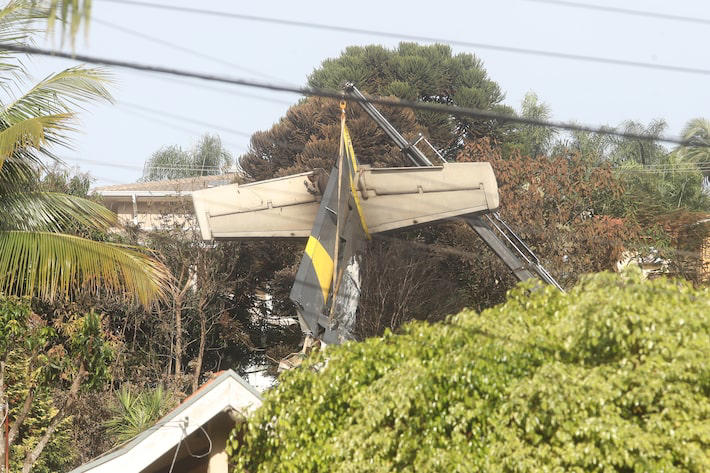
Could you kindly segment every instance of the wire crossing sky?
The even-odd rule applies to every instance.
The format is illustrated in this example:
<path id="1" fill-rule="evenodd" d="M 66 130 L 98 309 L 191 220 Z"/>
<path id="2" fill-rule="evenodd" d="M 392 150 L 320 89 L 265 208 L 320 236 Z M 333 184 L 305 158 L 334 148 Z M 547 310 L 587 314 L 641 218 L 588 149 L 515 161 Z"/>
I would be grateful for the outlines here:
<path id="1" fill-rule="evenodd" d="M 660 64 L 624 59 L 579 54 L 575 53 L 518 47 L 499 44 L 483 43 L 404 33 L 328 24 L 271 17 L 232 13 L 221 11 L 161 4 L 138 0 L 100 0 L 100 1 L 132 6 L 144 7 L 175 11 L 184 13 L 206 15 L 238 20 L 332 31 L 378 37 L 385 37 L 405 41 L 414 41 L 428 43 L 438 43 L 477 49 L 489 50 L 520 54 L 543 56 L 568 60 L 593 62 L 620 66 L 644 68 L 673 72 L 710 75 L 710 69 L 698 67 L 667 64 Z M 558 2 L 567 4 L 568 2 Z"/>
<path id="2" fill-rule="evenodd" d="M 137 63 L 136 62 L 69 53 L 54 50 L 0 43 L 0 50 L 20 52 L 36 55 L 73 59 L 91 64 L 113 66 L 142 71 L 210 81 L 239 86 L 243 86 L 282 92 L 290 92 L 306 96 L 313 96 L 337 99 L 345 99 L 352 102 L 364 102 L 359 97 L 346 96 L 341 92 L 333 90 L 273 84 L 252 80 L 186 70 L 163 66 Z M 621 131 L 606 127 L 597 127 L 569 122 L 559 122 L 508 115 L 484 110 L 426 102 L 416 102 L 378 97 L 368 97 L 365 101 L 373 104 L 427 111 L 456 116 L 554 128 L 570 131 L 581 131 L 645 141 L 654 141 L 683 145 L 698 145 L 691 141 L 685 141 L 680 138 L 661 135 L 657 136 Z M 249 137 L 249 133 L 211 124 L 207 124 L 217 130 Z M 126 104 L 135 108 L 144 109 L 147 108 L 134 104 Z M 700 145 L 700 147 L 710 147 L 710 145 Z M 205 124 L 197 120 L 192 120 L 197 123 Z"/>
<path id="3" fill-rule="evenodd" d="M 325 59 L 337 57 L 348 46 L 378 44 L 391 49 L 398 45 L 397 32 L 467 44 L 488 44 L 600 57 L 710 70 L 710 59 L 699 53 L 707 38 L 707 25 L 521 0 L 490 2 L 438 1 L 434 10 L 429 4 L 361 0 L 355 9 L 319 0 L 307 4 L 269 0 L 248 3 L 225 0 L 212 0 L 203 8 L 226 13 L 393 33 L 391 37 L 234 19 L 94 0 L 91 13 L 102 22 L 91 22 L 86 39 L 78 37 L 76 53 L 148 64 L 159 64 L 186 70 L 264 81 L 264 77 L 279 78 L 273 82 L 304 86 L 310 73 Z M 112 68 L 116 80 L 112 91 L 119 105 L 95 105 L 79 115 L 81 133 L 76 136 L 74 150 L 59 152 L 68 161 L 83 159 L 134 165 L 136 170 L 159 148 L 173 144 L 189 149 L 201 134 L 219 132 L 209 125 L 250 133 L 271 128 L 300 97 L 294 93 L 256 92 L 223 84 Z M 705 75 L 599 63 L 454 45 L 452 54 L 471 53 L 481 60 L 488 74 L 506 94 L 503 104 L 519 109 L 523 95 L 532 90 L 549 106 L 554 120 L 597 126 L 617 127 L 628 119 L 645 124 L 660 118 L 667 121 L 666 135 L 677 137 L 689 119 L 706 116 L 710 93 Z M 710 5 L 701 0 L 690 0 L 672 5 L 660 0 L 626 0 L 623 8 L 697 18 L 710 18 Z M 36 80 L 78 63 L 73 59 L 30 57 L 26 60 Z M 249 145 L 248 137 L 220 132 L 223 141 L 236 157 Z M 141 176 L 137 171 L 118 169 L 110 175 L 112 182 L 131 182 Z M 195 8 L 196 3 L 185 0 L 149 0 L 170 7 Z M 106 175 L 106 168 L 87 163 L 82 169 Z M 120 104 L 126 102 L 164 113 L 147 113 Z M 54 49 L 60 42 L 39 41 L 41 48 Z M 613 6 L 611 0 L 594 0 L 594 4 Z"/>
<path id="4" fill-rule="evenodd" d="M 639 17 L 643 17 L 664 20 L 710 25 L 710 18 L 687 16 L 656 12 L 643 10 L 639 10 L 594 4 L 561 0 L 521 0 L 536 3 L 572 8 L 584 9 L 594 11 L 599 11 L 614 14 L 621 14 Z"/>

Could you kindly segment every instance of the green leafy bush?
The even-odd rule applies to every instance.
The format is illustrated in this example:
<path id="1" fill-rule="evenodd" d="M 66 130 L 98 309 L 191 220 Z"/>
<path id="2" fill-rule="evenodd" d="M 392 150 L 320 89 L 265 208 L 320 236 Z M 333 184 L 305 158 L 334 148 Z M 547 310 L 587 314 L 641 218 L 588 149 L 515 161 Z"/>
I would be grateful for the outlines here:
<path id="1" fill-rule="evenodd" d="M 83 315 L 71 313 L 61 315 L 54 313 L 51 317 L 33 312 L 29 299 L 0 296 L 0 406 L 9 405 L 9 434 L 0 444 L 0 458 L 4 458 L 6 440 L 10 447 L 11 471 L 41 473 L 67 471 L 77 454 L 71 439 L 71 411 L 81 390 L 97 389 L 110 379 L 109 369 L 114 356 L 111 334 L 105 329 L 100 315 L 92 311 Z"/>
<path id="2" fill-rule="evenodd" d="M 261 472 L 274 471 L 383 472 L 387 471 L 616 472 L 710 472 L 710 291 L 681 282 L 665 280 L 645 281 L 636 272 L 622 275 L 603 273 L 585 278 L 566 295 L 549 288 L 531 292 L 525 284 L 511 291 L 506 303 L 478 314 L 466 310 L 440 325 L 410 324 L 402 333 L 331 348 L 313 358 L 300 369 L 285 374 L 279 386 L 267 394 L 263 407 L 233 432 L 228 447 L 237 471 Z"/>

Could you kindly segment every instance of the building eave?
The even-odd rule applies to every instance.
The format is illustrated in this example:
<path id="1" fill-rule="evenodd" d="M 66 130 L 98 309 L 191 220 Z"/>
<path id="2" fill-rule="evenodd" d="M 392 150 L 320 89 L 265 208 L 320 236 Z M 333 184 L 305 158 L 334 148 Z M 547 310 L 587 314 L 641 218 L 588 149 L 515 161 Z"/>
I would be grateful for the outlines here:
<path id="1" fill-rule="evenodd" d="M 113 471 L 117 468 L 122 470 L 139 472 L 165 453 L 166 445 L 168 450 L 179 443 L 183 435 L 187 436 L 201 427 L 204 423 L 218 413 L 228 409 L 250 412 L 261 404 L 261 396 L 255 389 L 233 371 L 228 370 L 201 388 L 188 398 L 175 409 L 156 423 L 123 445 L 98 457 L 91 461 L 76 468 L 68 473 L 103 472 Z M 205 399 L 209 400 L 207 418 L 191 417 L 191 410 Z M 231 385 L 247 391 L 252 397 L 247 403 L 232 402 L 236 394 L 230 386 L 224 384 L 231 383 Z M 152 442 L 160 447 L 148 449 L 150 455 L 145 457 L 145 452 L 138 452 L 140 445 L 145 442 Z M 216 390 L 226 391 L 234 396 L 221 396 L 217 399 L 210 399 Z M 168 437 L 175 437 L 171 441 Z"/>

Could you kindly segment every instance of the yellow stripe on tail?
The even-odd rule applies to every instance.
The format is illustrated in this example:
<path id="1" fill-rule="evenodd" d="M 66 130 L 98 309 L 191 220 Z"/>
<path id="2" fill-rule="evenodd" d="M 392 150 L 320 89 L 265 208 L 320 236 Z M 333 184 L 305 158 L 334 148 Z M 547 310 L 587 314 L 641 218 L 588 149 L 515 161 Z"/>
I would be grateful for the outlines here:
<path id="1" fill-rule="evenodd" d="M 310 236 L 306 245 L 305 252 L 310 258 L 323 295 L 324 304 L 327 300 L 330 287 L 332 281 L 332 277 L 334 265 L 333 260 L 329 253 L 323 246 L 318 239 Z"/>

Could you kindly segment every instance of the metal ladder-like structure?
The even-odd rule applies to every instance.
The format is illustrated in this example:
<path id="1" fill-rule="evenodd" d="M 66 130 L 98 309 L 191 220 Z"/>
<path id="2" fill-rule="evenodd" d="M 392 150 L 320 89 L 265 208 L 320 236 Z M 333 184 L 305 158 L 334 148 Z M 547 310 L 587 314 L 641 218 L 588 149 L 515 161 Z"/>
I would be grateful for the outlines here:
<path id="1" fill-rule="evenodd" d="M 535 254 L 500 216 L 497 212 L 485 214 L 474 214 L 466 215 L 463 219 L 481 238 L 487 245 L 508 267 L 519 281 L 524 281 L 536 277 L 562 291 L 561 286 L 546 269 Z M 399 132 L 353 84 L 346 84 L 345 89 L 345 94 L 353 97 L 362 108 L 377 124 L 411 161 L 416 167 L 429 167 L 434 165 L 416 145 L 423 140 L 427 143 L 442 161 L 446 161 L 440 153 L 423 137 L 412 143 L 402 136 Z"/>

